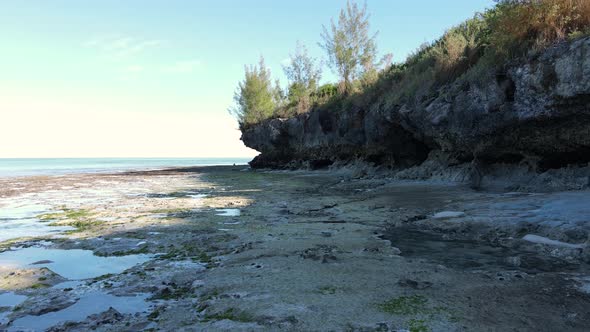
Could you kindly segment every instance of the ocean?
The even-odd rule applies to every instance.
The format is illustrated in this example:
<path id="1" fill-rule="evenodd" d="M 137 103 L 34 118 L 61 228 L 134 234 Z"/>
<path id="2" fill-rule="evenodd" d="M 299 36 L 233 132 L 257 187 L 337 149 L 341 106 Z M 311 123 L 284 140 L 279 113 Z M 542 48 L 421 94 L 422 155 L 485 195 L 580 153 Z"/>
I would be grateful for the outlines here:
<path id="1" fill-rule="evenodd" d="M 13 177 L 47 175 L 58 175 L 78 173 L 98 173 L 117 172 L 133 170 L 143 170 L 158 169 L 174 167 L 209 166 L 214 165 L 231 165 L 235 164 L 240 165 L 246 164 L 251 158 L 0 158 L 0 177 Z"/>

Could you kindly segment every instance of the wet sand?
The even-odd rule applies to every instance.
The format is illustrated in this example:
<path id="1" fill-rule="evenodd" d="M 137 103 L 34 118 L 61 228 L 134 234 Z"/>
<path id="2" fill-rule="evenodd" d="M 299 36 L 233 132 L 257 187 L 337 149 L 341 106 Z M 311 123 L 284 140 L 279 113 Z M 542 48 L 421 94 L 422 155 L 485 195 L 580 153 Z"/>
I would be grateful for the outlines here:
<path id="1" fill-rule="evenodd" d="M 475 192 L 462 185 L 428 182 L 402 182 L 381 178 L 355 178 L 343 171 L 254 172 L 241 167 L 206 167 L 131 173 L 0 179 L 0 212 L 2 216 L 21 213 L 19 221 L 52 230 L 29 238 L 8 239 L 0 244 L 0 330 L 109 331 L 274 331 L 281 330 L 294 331 L 586 331 L 590 323 L 590 251 L 586 248 L 590 231 L 590 192 L 534 193 Z"/>

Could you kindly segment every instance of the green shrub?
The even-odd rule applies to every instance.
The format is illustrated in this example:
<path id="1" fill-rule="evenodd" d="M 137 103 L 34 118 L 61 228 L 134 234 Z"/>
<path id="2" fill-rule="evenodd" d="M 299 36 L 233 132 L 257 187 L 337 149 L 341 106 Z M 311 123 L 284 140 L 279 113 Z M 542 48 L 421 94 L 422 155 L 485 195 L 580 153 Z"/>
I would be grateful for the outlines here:
<path id="1" fill-rule="evenodd" d="M 493 77 L 493 73 L 511 59 L 524 55 L 529 49 L 540 50 L 556 42 L 566 39 L 573 39 L 590 35 L 590 0 L 509 0 L 498 2 L 497 6 L 483 13 L 478 13 L 472 18 L 449 30 L 439 39 L 431 43 L 424 44 L 411 54 L 404 63 L 392 66 L 386 71 L 381 72 L 375 84 L 363 89 L 364 97 L 350 96 L 357 101 L 343 103 L 349 105 L 367 102 L 390 108 L 405 103 L 412 103 L 427 100 L 436 96 L 438 88 L 447 83 L 459 79 L 465 83 L 480 84 Z"/>
<path id="2" fill-rule="evenodd" d="M 506 57 L 517 56 L 522 54 L 532 48 L 537 49 L 543 48 L 557 41 L 565 40 L 571 33 L 587 33 L 590 25 L 590 1 L 586 0 L 506 0 L 498 3 L 495 9 L 491 10 L 488 19 L 493 32 L 491 42 L 496 52 Z"/>
<path id="3" fill-rule="evenodd" d="M 238 88 L 234 96 L 235 106 L 228 111 L 235 115 L 242 126 L 246 126 L 254 124 L 273 116 L 277 105 L 276 101 L 278 93 L 277 89 L 272 85 L 270 70 L 266 66 L 262 57 L 261 58 L 258 66 L 246 66 L 245 71 L 245 77 L 243 81 L 239 83 Z"/>
<path id="4" fill-rule="evenodd" d="M 317 104 L 322 104 L 327 102 L 333 98 L 338 95 L 338 85 L 329 83 L 321 86 L 316 91 L 311 94 L 311 98 L 314 103 Z"/>

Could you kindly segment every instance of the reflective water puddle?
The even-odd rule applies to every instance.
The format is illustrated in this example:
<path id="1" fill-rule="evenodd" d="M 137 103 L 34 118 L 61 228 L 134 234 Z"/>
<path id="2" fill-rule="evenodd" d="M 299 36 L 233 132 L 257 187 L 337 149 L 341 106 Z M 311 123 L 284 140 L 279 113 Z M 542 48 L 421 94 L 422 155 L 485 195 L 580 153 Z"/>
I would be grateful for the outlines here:
<path id="1" fill-rule="evenodd" d="M 14 294 L 13 292 L 8 292 L 6 293 L 0 294 L 0 307 L 13 307 L 18 305 L 26 300 L 27 296 Z"/>
<path id="2" fill-rule="evenodd" d="M 73 280 L 77 280 L 93 278 L 108 274 L 118 274 L 136 265 L 146 262 L 152 258 L 150 255 L 132 255 L 116 257 L 103 257 L 95 256 L 92 251 L 88 250 L 74 249 L 70 250 L 50 249 L 39 247 L 29 247 L 11 251 L 0 253 L 0 265 L 18 268 L 38 268 L 45 267 L 67 279 Z"/>
<path id="3" fill-rule="evenodd" d="M 216 215 L 221 216 L 240 216 L 240 210 L 238 209 L 216 209 L 215 211 L 220 213 L 216 213 Z"/>
<path id="4" fill-rule="evenodd" d="M 75 228 L 67 226 L 55 227 L 49 226 L 45 223 L 41 222 L 36 216 L 50 211 L 52 207 L 48 205 L 30 204 L 12 204 L 7 206 L 0 208 L 0 242 L 23 237 L 36 237 L 57 234 L 68 230 L 72 230 Z"/>
<path id="5" fill-rule="evenodd" d="M 6 293 L 0 294 L 0 325 L 5 324 L 9 321 L 8 316 L 11 314 L 11 310 L 26 300 L 28 296 L 18 295 L 11 292 Z"/>
<path id="6" fill-rule="evenodd" d="M 52 207 L 47 205 L 35 204 L 13 204 L 0 208 L 0 220 L 23 219 L 33 218 L 38 215 L 49 211 Z"/>
<path id="7" fill-rule="evenodd" d="M 90 315 L 103 312 L 107 310 L 111 307 L 123 314 L 129 314 L 147 311 L 149 305 L 146 301 L 148 294 L 143 294 L 136 296 L 120 297 L 102 293 L 90 293 L 81 297 L 76 303 L 65 309 L 55 312 L 48 313 L 40 316 L 25 316 L 14 321 L 8 329 L 8 331 L 20 331 L 24 330 L 29 331 L 43 331 L 58 324 L 69 321 L 76 322 L 85 320 Z"/>

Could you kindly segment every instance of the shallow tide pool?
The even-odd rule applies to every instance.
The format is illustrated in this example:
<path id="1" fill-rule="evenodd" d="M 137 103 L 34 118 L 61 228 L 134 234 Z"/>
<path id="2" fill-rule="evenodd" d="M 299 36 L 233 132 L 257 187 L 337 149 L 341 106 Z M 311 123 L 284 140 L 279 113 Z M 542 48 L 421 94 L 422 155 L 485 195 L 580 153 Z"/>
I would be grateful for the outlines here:
<path id="1" fill-rule="evenodd" d="M 93 278 L 108 274 L 118 274 L 134 266 L 145 262 L 151 259 L 151 255 L 132 255 L 116 257 L 105 257 L 95 256 L 92 251 L 79 249 L 66 250 L 58 249 L 49 249 L 41 247 L 29 247 L 0 253 L 0 265 L 9 267 L 20 268 L 36 268 L 45 267 L 67 279 L 74 280 L 79 280 Z"/>
<path id="2" fill-rule="evenodd" d="M 69 230 L 73 230 L 73 227 L 66 226 L 54 227 L 50 226 L 46 223 L 41 222 L 36 216 L 49 212 L 52 206 L 46 205 L 22 203 L 24 204 L 10 204 L 0 208 L 0 242 L 23 237 L 36 237 L 57 234 Z"/>
<path id="3" fill-rule="evenodd" d="M 0 308 L 4 308 L 0 312 L 0 325 L 8 323 L 8 316 L 10 315 L 12 308 L 19 305 L 27 299 L 27 296 L 14 294 L 13 292 L 8 292 L 0 294 Z"/>
<path id="4" fill-rule="evenodd" d="M 14 321 L 8 329 L 8 331 L 43 331 L 58 324 L 69 321 L 75 322 L 84 320 L 90 315 L 100 313 L 107 310 L 111 307 L 123 314 L 129 314 L 133 313 L 144 312 L 148 309 L 149 305 L 146 301 L 148 295 L 144 294 L 133 296 L 120 297 L 102 293 L 89 293 L 80 298 L 76 303 L 65 309 L 56 312 L 52 312 L 39 316 L 25 316 Z"/>

